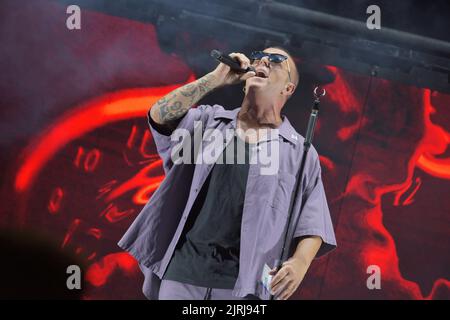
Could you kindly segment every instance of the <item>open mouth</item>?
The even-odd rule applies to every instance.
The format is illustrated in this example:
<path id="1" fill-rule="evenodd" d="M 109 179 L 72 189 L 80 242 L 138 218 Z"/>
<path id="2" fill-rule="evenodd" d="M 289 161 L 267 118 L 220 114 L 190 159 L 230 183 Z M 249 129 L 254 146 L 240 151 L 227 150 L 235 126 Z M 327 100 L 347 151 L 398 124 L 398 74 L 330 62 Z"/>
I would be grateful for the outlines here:
<path id="1" fill-rule="evenodd" d="M 257 71 L 256 74 L 257 77 L 264 78 L 268 78 L 268 75 L 262 71 Z"/>

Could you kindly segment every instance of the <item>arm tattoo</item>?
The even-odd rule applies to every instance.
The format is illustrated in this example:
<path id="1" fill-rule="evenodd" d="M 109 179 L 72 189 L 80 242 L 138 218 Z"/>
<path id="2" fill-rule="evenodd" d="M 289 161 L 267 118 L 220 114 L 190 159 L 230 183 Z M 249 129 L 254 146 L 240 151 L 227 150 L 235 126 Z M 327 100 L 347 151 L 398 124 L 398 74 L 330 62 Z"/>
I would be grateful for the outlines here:
<path id="1" fill-rule="evenodd" d="M 210 91 L 214 89 L 214 84 L 215 79 L 212 74 L 208 74 L 192 83 L 188 84 L 173 91 L 159 100 L 155 105 L 159 110 L 159 117 L 161 122 L 170 122 L 178 119 L 184 116 L 191 107 Z"/>

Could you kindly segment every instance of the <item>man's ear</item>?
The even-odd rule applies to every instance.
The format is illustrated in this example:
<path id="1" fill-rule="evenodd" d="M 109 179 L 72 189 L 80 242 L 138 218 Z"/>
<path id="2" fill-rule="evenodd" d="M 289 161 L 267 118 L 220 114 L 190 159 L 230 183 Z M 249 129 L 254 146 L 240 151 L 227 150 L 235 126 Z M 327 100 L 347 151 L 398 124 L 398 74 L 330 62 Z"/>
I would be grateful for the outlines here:
<path id="1" fill-rule="evenodd" d="M 288 82 L 285 86 L 284 90 L 287 95 L 291 96 L 294 92 L 296 88 L 295 84 L 291 83 L 293 82 Z"/>

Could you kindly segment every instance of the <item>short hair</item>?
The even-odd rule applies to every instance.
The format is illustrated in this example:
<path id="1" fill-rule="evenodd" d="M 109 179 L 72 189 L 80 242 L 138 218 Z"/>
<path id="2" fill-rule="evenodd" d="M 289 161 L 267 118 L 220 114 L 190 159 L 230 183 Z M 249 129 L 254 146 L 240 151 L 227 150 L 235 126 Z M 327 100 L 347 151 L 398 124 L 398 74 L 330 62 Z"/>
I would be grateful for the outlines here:
<path id="1" fill-rule="evenodd" d="M 298 69 L 292 54 L 286 49 L 280 46 L 270 46 L 265 49 L 275 48 L 273 49 L 278 49 L 283 51 L 287 54 L 290 59 L 288 59 L 288 64 L 290 60 L 292 63 L 290 64 L 291 80 L 294 84 L 296 88 L 297 88 L 299 81 L 299 74 Z"/>

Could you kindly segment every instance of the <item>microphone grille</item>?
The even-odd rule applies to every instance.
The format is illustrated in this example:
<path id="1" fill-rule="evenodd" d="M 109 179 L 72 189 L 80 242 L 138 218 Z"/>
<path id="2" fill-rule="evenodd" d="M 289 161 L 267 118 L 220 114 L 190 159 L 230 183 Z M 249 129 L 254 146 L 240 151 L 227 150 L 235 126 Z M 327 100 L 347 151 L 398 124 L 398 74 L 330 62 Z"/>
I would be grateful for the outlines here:
<path id="1" fill-rule="evenodd" d="M 223 54 L 219 51 L 215 49 L 213 49 L 210 54 L 213 58 L 217 59 L 221 57 L 222 55 Z"/>

